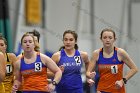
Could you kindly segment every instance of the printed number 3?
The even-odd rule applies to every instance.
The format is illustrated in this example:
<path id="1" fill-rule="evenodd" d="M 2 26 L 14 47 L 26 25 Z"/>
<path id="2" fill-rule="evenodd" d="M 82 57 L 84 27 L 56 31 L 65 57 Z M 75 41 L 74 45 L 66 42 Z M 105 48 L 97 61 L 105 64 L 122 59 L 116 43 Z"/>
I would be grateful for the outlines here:
<path id="1" fill-rule="evenodd" d="M 111 73 L 113 74 L 117 74 L 118 72 L 118 66 L 117 65 L 113 65 L 112 67 L 111 65 Z"/>
<path id="2" fill-rule="evenodd" d="M 37 62 L 36 64 L 35 62 L 35 71 L 37 72 L 42 70 L 42 66 L 41 62 Z"/>

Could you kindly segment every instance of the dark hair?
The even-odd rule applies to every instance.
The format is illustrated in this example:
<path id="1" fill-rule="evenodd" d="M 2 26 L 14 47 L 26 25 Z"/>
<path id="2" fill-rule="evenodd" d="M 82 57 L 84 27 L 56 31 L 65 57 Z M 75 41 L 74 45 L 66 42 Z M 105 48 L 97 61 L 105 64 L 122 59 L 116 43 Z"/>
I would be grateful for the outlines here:
<path id="1" fill-rule="evenodd" d="M 7 40 L 3 37 L 1 33 L 0 34 L 0 40 L 3 40 L 5 44 L 6 46 L 7 44 Z"/>
<path id="2" fill-rule="evenodd" d="M 40 37 L 40 33 L 36 30 L 35 29 L 31 32 L 27 32 L 27 33 L 32 34 L 37 37 L 39 43 Z"/>
<path id="3" fill-rule="evenodd" d="M 100 39 L 102 39 L 102 36 L 104 32 L 112 32 L 115 40 L 116 36 L 115 32 L 111 29 L 109 28 L 104 28 L 106 29 L 103 29 L 100 35 Z"/>
<path id="4" fill-rule="evenodd" d="M 64 36 L 68 33 L 72 34 L 76 42 L 77 42 L 78 36 L 76 32 L 71 30 L 66 30 L 63 34 L 63 39 L 64 41 Z M 74 47 L 77 51 L 78 48 L 78 45 L 76 43 Z M 60 50 L 65 48 L 66 47 L 62 46 L 59 48 L 59 52 Z"/>

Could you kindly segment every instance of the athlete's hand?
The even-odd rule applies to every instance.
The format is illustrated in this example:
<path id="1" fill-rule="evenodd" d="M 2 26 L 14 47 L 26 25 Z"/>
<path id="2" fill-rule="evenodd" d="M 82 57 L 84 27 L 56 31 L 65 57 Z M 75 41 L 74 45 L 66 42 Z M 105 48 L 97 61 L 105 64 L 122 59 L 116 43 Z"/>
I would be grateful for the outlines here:
<path id="1" fill-rule="evenodd" d="M 97 91 L 97 93 L 102 93 L 99 91 Z"/>
<path id="2" fill-rule="evenodd" d="M 58 67 L 61 69 L 62 73 L 64 72 L 64 66 L 62 65 Z"/>
<path id="3" fill-rule="evenodd" d="M 115 82 L 115 84 L 117 88 L 121 88 L 124 84 L 124 83 L 122 79 L 120 80 Z"/>
<path id="4" fill-rule="evenodd" d="M 11 93 L 17 93 L 15 92 L 19 90 L 18 89 L 17 85 L 13 85 Z"/>
<path id="5" fill-rule="evenodd" d="M 94 80 L 90 79 L 87 78 L 87 82 L 89 85 L 90 86 L 91 86 L 95 83 Z"/>
<path id="6" fill-rule="evenodd" d="M 47 90 L 49 92 L 53 92 L 55 89 L 55 84 L 54 86 L 51 82 L 49 85 L 48 83 Z"/>
<path id="7" fill-rule="evenodd" d="M 88 78 L 94 78 L 96 74 L 95 70 L 94 72 L 87 72 L 86 75 Z"/>

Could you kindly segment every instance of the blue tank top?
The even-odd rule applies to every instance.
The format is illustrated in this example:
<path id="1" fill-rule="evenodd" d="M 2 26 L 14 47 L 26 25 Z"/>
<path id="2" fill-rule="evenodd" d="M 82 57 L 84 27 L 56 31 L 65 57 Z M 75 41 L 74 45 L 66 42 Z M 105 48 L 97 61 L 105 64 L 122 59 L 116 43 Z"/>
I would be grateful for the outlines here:
<path id="1" fill-rule="evenodd" d="M 24 60 L 24 56 L 23 58 L 21 58 L 20 71 L 28 70 L 33 69 L 37 71 L 38 69 L 38 71 L 43 69 L 42 68 L 42 67 L 46 67 L 42 62 L 40 58 L 40 54 L 37 54 L 37 56 L 36 61 L 30 64 L 26 64 Z"/>
<path id="2" fill-rule="evenodd" d="M 99 58 L 97 62 L 97 64 L 122 64 L 124 62 L 120 62 L 118 59 L 117 54 L 117 49 L 118 48 L 114 47 L 114 53 L 112 57 L 108 58 L 104 58 L 103 55 L 103 47 L 99 54 Z"/>
<path id="3" fill-rule="evenodd" d="M 64 67 L 64 72 L 63 72 L 61 80 L 58 85 L 57 88 L 70 89 L 82 88 L 83 87 L 82 82 L 81 74 L 82 60 L 80 54 L 78 50 L 75 50 L 75 55 L 72 57 L 68 57 L 65 52 L 63 48 L 61 51 L 61 57 L 59 62 L 58 65 L 59 66 L 63 65 Z"/>

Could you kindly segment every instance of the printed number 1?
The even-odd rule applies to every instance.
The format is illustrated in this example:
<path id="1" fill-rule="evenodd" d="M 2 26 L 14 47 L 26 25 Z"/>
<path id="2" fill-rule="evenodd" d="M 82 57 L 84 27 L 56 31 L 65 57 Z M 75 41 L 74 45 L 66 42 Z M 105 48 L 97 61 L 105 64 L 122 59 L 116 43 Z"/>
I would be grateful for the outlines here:
<path id="1" fill-rule="evenodd" d="M 113 65 L 112 67 L 111 65 L 111 73 L 113 74 L 117 74 L 118 72 L 118 66 L 117 65 Z"/>
<path id="2" fill-rule="evenodd" d="M 12 65 L 11 64 L 7 64 L 6 69 L 7 74 L 8 74 L 12 72 Z"/>

